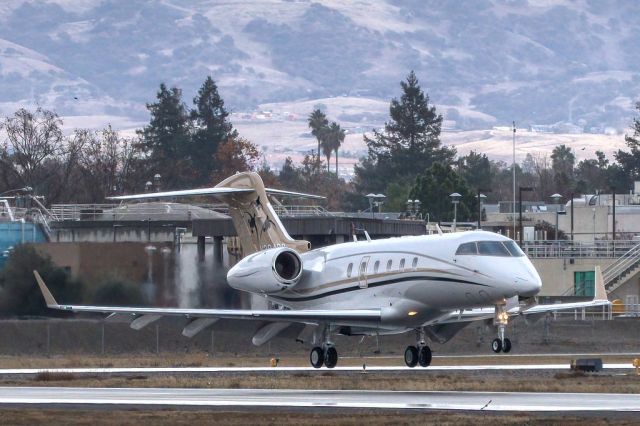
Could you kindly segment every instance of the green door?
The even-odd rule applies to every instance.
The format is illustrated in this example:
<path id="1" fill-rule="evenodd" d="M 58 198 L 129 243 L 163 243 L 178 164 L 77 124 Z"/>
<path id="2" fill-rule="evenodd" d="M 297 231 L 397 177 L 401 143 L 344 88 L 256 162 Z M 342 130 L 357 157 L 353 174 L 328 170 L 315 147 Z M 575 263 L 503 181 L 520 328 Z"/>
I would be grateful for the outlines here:
<path id="1" fill-rule="evenodd" d="M 577 271 L 574 274 L 574 294 L 577 296 L 584 296 L 593 297 L 595 293 L 595 271 L 587 271 L 583 272 Z"/>

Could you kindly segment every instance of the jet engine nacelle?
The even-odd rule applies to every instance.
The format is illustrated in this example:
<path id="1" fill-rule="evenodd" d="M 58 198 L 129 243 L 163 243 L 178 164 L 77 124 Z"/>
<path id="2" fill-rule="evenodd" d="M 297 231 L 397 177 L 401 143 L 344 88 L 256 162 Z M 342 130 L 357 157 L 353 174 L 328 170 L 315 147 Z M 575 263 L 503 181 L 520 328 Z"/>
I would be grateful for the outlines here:
<path id="1" fill-rule="evenodd" d="M 278 247 L 254 253 L 246 257 L 228 271 L 227 280 L 230 286 L 236 289 L 255 293 L 274 294 L 291 288 L 299 282 L 302 275 L 302 260 L 296 251 L 286 247 Z"/>

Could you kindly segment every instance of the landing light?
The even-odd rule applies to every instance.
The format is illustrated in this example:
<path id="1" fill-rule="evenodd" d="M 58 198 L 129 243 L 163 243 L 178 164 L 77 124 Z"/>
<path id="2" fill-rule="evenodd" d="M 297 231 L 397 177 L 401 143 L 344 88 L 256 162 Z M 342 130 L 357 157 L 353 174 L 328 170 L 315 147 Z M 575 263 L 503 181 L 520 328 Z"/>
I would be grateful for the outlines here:
<path id="1" fill-rule="evenodd" d="M 416 311 L 410 311 L 409 313 L 408 311 L 408 316 L 413 316 L 417 315 L 418 312 Z"/>

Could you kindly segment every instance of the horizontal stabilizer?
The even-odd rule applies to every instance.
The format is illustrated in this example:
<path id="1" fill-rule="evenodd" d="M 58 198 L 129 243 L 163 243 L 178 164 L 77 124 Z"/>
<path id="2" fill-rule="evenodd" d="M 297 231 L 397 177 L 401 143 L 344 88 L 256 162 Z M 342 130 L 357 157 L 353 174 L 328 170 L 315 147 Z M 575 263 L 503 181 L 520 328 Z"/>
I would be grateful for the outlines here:
<path id="1" fill-rule="evenodd" d="M 182 190 L 170 191 L 151 193 L 128 195 L 122 196 L 106 197 L 110 200 L 134 200 L 156 198 L 167 198 L 193 196 L 222 196 L 240 193 L 249 193 L 254 191 L 253 189 L 245 188 L 223 188 L 214 187 L 210 188 L 206 188 Z"/>
<path id="2" fill-rule="evenodd" d="M 220 198 L 236 194 L 254 192 L 254 189 L 248 188 L 211 187 L 211 188 L 192 189 L 160 192 L 108 197 L 106 198 L 110 200 L 139 200 L 161 198 L 169 198 L 195 196 L 212 196 Z M 326 197 L 298 192 L 287 191 L 269 188 L 265 188 L 266 193 L 270 195 L 287 196 L 314 199 L 323 199 Z"/>

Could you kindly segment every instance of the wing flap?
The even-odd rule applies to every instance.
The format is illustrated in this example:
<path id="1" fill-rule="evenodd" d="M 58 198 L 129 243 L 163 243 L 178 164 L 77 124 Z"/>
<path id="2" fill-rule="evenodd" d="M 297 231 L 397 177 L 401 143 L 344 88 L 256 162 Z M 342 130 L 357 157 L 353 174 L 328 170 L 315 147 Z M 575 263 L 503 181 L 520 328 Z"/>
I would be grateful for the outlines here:
<path id="1" fill-rule="evenodd" d="M 362 324 L 373 325 L 381 321 L 381 311 L 377 309 L 331 310 L 251 310 L 217 309 L 166 308 L 148 307 L 128 307 L 106 306 L 76 305 L 68 305 L 58 304 L 37 271 L 33 271 L 48 308 L 70 312 L 102 313 L 108 315 L 127 314 L 140 317 L 133 322 L 140 321 L 135 325 L 141 328 L 147 325 L 163 316 L 181 317 L 190 319 L 207 318 L 248 320 L 267 320 L 272 321 L 295 322 L 307 324 L 319 324 L 325 322 L 341 325 L 358 325 Z"/>

